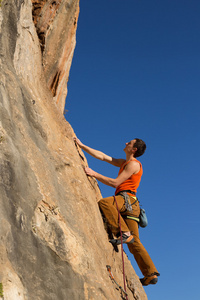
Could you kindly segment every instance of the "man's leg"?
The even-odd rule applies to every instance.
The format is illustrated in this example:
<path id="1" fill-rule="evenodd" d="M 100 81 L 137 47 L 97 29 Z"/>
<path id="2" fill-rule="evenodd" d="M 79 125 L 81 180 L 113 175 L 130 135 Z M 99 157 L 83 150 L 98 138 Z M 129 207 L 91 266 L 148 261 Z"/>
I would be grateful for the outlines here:
<path id="1" fill-rule="evenodd" d="M 137 222 L 133 220 L 127 219 L 126 222 L 129 228 L 129 229 L 134 237 L 134 243 L 129 245 L 128 244 L 129 250 L 132 254 L 133 254 L 138 265 L 143 275 L 148 277 L 149 276 L 153 274 L 158 275 L 160 275 L 159 274 L 155 266 L 148 253 L 142 244 L 139 238 L 138 222 L 137 224 Z"/>
<path id="2" fill-rule="evenodd" d="M 129 219 L 125 219 L 125 222 L 121 216 L 121 231 L 130 231 L 132 236 L 134 237 L 134 243 L 128 244 L 129 250 L 133 255 L 143 275 L 149 279 L 152 274 L 159 275 L 159 274 L 149 255 L 144 247 L 140 241 L 139 236 L 138 224 L 136 221 Z M 119 226 L 118 213 L 114 197 L 109 197 L 100 200 L 99 205 L 102 211 L 107 219 L 109 223 L 112 227 L 113 233 L 119 233 Z M 132 207 L 133 211 L 127 213 L 124 204 L 124 200 L 122 196 L 115 196 L 118 206 L 119 210 L 122 214 L 124 213 L 127 215 L 135 217 L 139 217 L 140 211 L 139 203 L 137 201 Z"/>
<path id="3" fill-rule="evenodd" d="M 143 285 L 154 284 L 157 282 L 157 276 L 159 276 L 160 275 L 157 270 L 155 266 L 148 253 L 142 244 L 139 237 L 139 231 L 138 224 L 135 220 L 129 219 L 125 217 L 125 221 L 130 231 L 134 238 L 134 243 L 128 245 L 129 251 L 133 254 L 136 261 L 144 277 L 141 281 Z M 132 212 L 126 212 L 125 214 L 126 216 L 139 217 L 140 211 L 140 209 L 139 202 L 137 202 L 132 205 Z"/>
<path id="4" fill-rule="evenodd" d="M 118 212 L 115 201 L 113 196 L 105 198 L 102 199 L 98 202 L 99 206 L 102 211 L 108 222 L 111 226 L 113 231 L 113 233 L 115 233 L 119 232 L 119 221 Z M 115 198 L 117 202 L 119 211 L 121 212 L 121 211 L 125 210 L 124 205 L 124 200 L 122 196 L 116 196 Z M 122 217 L 120 218 L 121 224 L 121 230 L 127 232 L 125 231 L 129 231 L 129 230 L 125 222 Z"/>
<path id="5" fill-rule="evenodd" d="M 121 212 L 125 211 L 124 200 L 125 199 L 121 196 L 116 196 L 115 199 L 114 199 L 113 195 L 112 197 L 104 198 L 99 201 L 99 206 L 107 220 L 110 225 L 111 225 L 112 231 L 115 234 L 119 232 L 119 219 L 118 210 L 119 208 L 119 212 Z M 131 236 L 130 235 L 130 231 L 122 217 L 120 215 L 121 229 L 122 233 L 126 234 L 125 238 L 126 240 L 126 236 Z M 117 207 L 115 200 L 116 199 L 117 203 Z M 133 238 L 130 239 L 130 240 L 131 241 Z M 129 242 L 129 240 L 126 241 Z M 118 205 L 118 209 L 117 208 Z"/>

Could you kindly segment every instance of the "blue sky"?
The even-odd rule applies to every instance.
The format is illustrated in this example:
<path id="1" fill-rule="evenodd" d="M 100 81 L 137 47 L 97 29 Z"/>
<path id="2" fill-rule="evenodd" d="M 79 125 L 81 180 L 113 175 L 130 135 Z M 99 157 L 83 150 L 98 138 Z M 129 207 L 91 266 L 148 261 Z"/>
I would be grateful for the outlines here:
<path id="1" fill-rule="evenodd" d="M 117 158 L 124 158 L 123 148 L 126 142 L 136 137 L 143 139 L 147 145 L 147 150 L 140 160 L 143 164 L 144 172 L 138 194 L 140 202 L 147 212 L 149 223 L 148 227 L 140 230 L 140 239 L 148 251 L 161 275 L 157 285 L 144 287 L 149 300 L 178 300 L 199 299 L 200 295 L 198 283 L 200 264 L 200 222 L 199 217 L 200 205 L 199 188 L 200 182 L 199 178 L 200 118 L 200 90 L 199 86 L 200 70 L 200 2 L 196 0 L 151 1 L 147 0 L 81 0 L 77 34 L 77 43 L 70 73 L 66 103 L 66 117 L 83 143 Z M 117 177 L 118 169 L 86 155 L 90 167 L 108 177 Z M 114 189 L 99 183 L 103 197 L 114 195 Z M 134 260 L 126 250 L 138 276 L 142 276 Z"/>

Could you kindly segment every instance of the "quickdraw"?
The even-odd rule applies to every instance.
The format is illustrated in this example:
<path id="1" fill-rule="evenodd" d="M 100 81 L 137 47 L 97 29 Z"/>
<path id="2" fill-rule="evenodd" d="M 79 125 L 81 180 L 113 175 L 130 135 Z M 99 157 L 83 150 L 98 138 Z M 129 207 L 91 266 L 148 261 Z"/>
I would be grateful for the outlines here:
<path id="1" fill-rule="evenodd" d="M 106 265 L 107 269 L 107 270 L 109 273 L 111 279 L 117 286 L 119 290 L 121 290 L 122 295 L 123 297 L 123 293 L 127 298 L 128 295 L 126 291 L 122 288 L 123 287 L 119 285 L 115 279 L 113 275 L 111 270 L 111 266 L 110 265 Z"/>

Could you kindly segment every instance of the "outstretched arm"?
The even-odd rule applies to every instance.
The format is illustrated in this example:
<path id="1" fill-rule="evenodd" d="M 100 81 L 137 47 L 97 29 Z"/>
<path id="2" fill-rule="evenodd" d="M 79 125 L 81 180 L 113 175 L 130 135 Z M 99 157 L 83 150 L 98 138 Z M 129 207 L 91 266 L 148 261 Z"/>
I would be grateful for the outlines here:
<path id="1" fill-rule="evenodd" d="M 98 159 L 109 163 L 115 166 L 120 167 L 125 160 L 123 159 L 116 159 L 110 156 L 109 156 L 102 152 L 98 150 L 96 150 L 85 145 L 76 137 L 74 137 L 74 140 L 79 146 L 81 148 L 86 152 L 92 156 Z"/>
<path id="2" fill-rule="evenodd" d="M 107 177 L 94 171 L 90 168 L 86 167 L 85 170 L 86 174 L 90 176 L 94 177 L 101 182 L 109 186 L 116 188 L 123 182 L 129 178 L 132 174 L 134 174 L 138 173 L 140 169 L 140 165 L 138 162 L 132 161 L 127 164 L 123 171 L 119 174 L 117 178 L 114 179 L 112 178 Z"/>

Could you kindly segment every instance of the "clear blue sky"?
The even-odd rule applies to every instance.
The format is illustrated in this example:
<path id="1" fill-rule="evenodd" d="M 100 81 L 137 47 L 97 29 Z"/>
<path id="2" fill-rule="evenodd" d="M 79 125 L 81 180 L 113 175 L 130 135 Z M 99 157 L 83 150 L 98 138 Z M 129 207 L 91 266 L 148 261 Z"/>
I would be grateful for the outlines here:
<path id="1" fill-rule="evenodd" d="M 136 137 L 143 139 L 147 145 L 147 150 L 140 160 L 143 164 L 144 172 L 138 192 L 139 199 L 148 214 L 149 224 L 147 228 L 140 230 L 141 240 L 148 251 L 161 275 L 157 285 L 144 287 L 149 300 L 177 300 L 200 299 L 199 283 L 200 255 L 200 221 L 199 217 L 200 207 L 199 175 L 200 121 L 200 0 L 151 0 L 81 0 L 77 34 L 77 43 L 70 73 L 66 106 L 66 117 L 83 143 L 117 158 L 124 157 L 123 149 L 126 142 Z M 90 167 L 106 176 L 116 178 L 118 169 L 108 164 L 96 160 L 86 155 Z M 104 198 L 113 194 L 115 189 L 99 184 Z M 140 278 L 141 274 L 133 258 L 129 255 L 131 262 Z"/>

